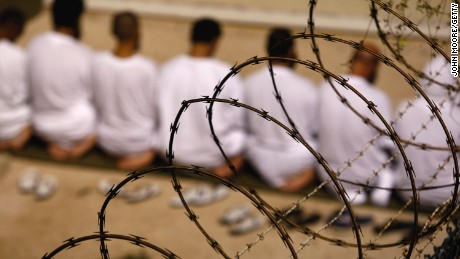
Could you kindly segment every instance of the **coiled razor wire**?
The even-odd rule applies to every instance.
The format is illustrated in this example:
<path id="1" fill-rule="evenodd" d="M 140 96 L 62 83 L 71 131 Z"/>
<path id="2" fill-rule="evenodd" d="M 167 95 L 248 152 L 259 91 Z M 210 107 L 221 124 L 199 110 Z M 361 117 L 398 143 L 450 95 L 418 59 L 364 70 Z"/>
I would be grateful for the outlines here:
<path id="1" fill-rule="evenodd" d="M 314 32 L 314 9 L 318 1 L 310 0 L 310 7 L 308 25 L 309 33 L 305 32 L 294 35 L 291 40 L 310 40 L 313 51 L 317 59 L 317 63 L 312 61 L 278 57 L 253 57 L 231 68 L 229 73 L 217 84 L 213 92 L 208 96 L 183 101 L 176 117 L 171 126 L 171 132 L 167 154 L 169 166 L 158 167 L 133 172 L 121 182 L 110 189 L 98 215 L 99 232 L 78 238 L 69 238 L 61 245 L 49 253 L 45 254 L 42 258 L 52 258 L 67 249 L 72 249 L 89 240 L 99 240 L 101 257 L 105 259 L 110 258 L 109 253 L 108 241 L 117 239 L 127 241 L 134 245 L 151 249 L 166 258 L 180 258 L 174 252 L 156 245 L 142 237 L 134 235 L 113 234 L 108 232 L 105 227 L 107 210 L 110 203 L 119 193 L 124 186 L 140 179 L 145 175 L 162 171 L 170 173 L 173 187 L 179 196 L 187 213 L 187 217 L 195 224 L 212 248 L 224 258 L 231 258 L 216 239 L 212 237 L 200 223 L 197 215 L 186 202 L 182 193 L 182 188 L 176 171 L 185 171 L 192 174 L 214 179 L 234 191 L 243 194 L 272 224 L 269 228 L 258 234 L 256 240 L 237 252 L 235 258 L 240 258 L 261 241 L 272 230 L 276 230 L 282 243 L 288 248 L 291 258 L 298 258 L 298 254 L 314 239 L 324 240 L 333 244 L 357 249 L 358 258 L 364 258 L 363 250 L 382 249 L 404 245 L 403 257 L 410 258 L 420 237 L 430 235 L 429 240 L 416 256 L 419 257 L 425 248 L 433 244 L 434 237 L 450 219 L 459 208 L 458 201 L 459 171 L 457 154 L 460 150 L 444 122 L 438 107 L 425 93 L 418 82 L 401 68 L 391 59 L 368 49 L 361 43 L 339 38 L 329 34 L 318 34 Z M 179 133 L 180 119 L 190 105 L 202 103 L 208 104 L 206 114 L 212 137 L 231 171 L 238 177 L 237 171 L 226 154 L 214 130 L 213 119 L 213 107 L 216 102 L 253 112 L 283 129 L 296 141 L 307 149 L 317 160 L 329 176 L 329 180 L 322 183 L 295 203 L 289 211 L 283 212 L 266 202 L 255 189 L 246 184 L 212 174 L 200 166 L 174 166 L 174 136 Z M 280 62 L 297 63 L 310 70 L 322 75 L 333 89 L 345 107 L 360 117 L 365 124 L 377 130 L 377 135 L 339 170 L 335 172 L 330 168 L 326 160 L 302 137 L 284 106 L 282 97 L 278 90 L 272 67 L 272 62 Z M 393 121 L 389 122 L 382 116 L 374 103 L 363 95 L 344 78 L 329 71 L 323 65 L 317 40 L 341 44 L 359 51 L 364 51 L 374 56 L 382 63 L 402 76 L 419 97 L 424 99 L 433 114 L 427 122 L 421 125 L 421 129 L 412 136 L 411 140 L 401 139 L 393 128 L 394 123 L 402 118 L 405 112 L 411 108 L 413 103 L 409 102 Z M 354 197 L 349 197 L 340 182 L 351 183 L 366 188 L 379 188 L 370 185 L 371 180 L 398 155 L 403 159 L 405 170 L 411 184 L 411 189 L 398 189 L 412 192 L 412 198 L 392 217 L 388 220 L 385 226 L 371 242 L 365 243 L 361 240 L 362 233 L 351 204 Z M 247 67 L 266 63 L 270 73 L 275 96 L 287 119 L 289 125 L 285 125 L 265 111 L 240 102 L 236 99 L 223 99 L 218 97 L 225 86 L 225 82 Z M 287 216 L 331 181 L 344 205 L 337 216 L 316 231 L 304 226 L 300 226 L 288 219 Z M 351 166 L 379 137 L 390 137 L 399 151 L 391 157 L 363 183 L 355 183 L 339 178 L 345 169 Z M 408 28 L 421 36 L 432 49 L 447 58 L 446 54 L 435 40 L 423 34 L 415 23 L 393 10 L 391 4 L 376 0 L 370 0 L 370 9 L 371 17 L 377 28 L 379 37 L 399 63 L 420 77 L 435 83 L 439 83 L 420 71 L 416 71 L 390 43 L 378 20 L 378 9 L 397 18 Z M 404 148 L 410 145 L 426 150 L 443 150 L 451 153 L 442 163 L 429 181 L 418 187 L 415 184 L 415 173 L 410 162 L 405 153 Z M 436 209 L 420 231 L 417 228 L 419 217 L 419 191 L 437 188 L 453 188 L 452 196 Z M 413 212 L 413 222 L 409 241 L 400 241 L 383 244 L 377 243 L 378 239 L 400 214 L 411 205 Z M 345 210 L 349 211 L 355 243 L 322 235 L 321 231 L 329 227 Z M 437 146 L 416 142 L 416 135 L 427 125 L 435 121 L 440 124 L 446 137 L 447 147 Z M 337 89 L 333 82 L 337 82 L 341 87 L 352 92 L 361 99 L 385 127 L 381 129 L 369 118 L 359 113 Z M 429 185 L 452 159 L 454 165 L 453 172 L 454 184 L 433 187 Z M 281 222 L 285 222 L 301 233 L 308 237 L 296 250 L 290 236 Z M 459 91 L 459 86 L 443 85 L 450 91 Z M 439 218 L 438 222 L 432 223 L 435 218 Z"/>

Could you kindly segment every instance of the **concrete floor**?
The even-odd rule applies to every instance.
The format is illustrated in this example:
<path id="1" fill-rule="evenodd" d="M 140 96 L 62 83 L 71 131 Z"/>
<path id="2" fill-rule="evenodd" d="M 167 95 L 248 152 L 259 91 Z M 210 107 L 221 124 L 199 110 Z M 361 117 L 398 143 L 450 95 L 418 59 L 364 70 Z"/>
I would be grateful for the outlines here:
<path id="1" fill-rule="evenodd" d="M 63 241 L 73 237 L 77 238 L 98 232 L 97 214 L 104 200 L 104 195 L 98 192 L 97 185 L 100 180 L 106 178 L 117 182 L 123 180 L 125 173 L 118 170 L 107 170 L 26 159 L 0 152 L 0 259 L 14 258 L 18 259 L 39 258 L 61 245 Z M 186 217 L 184 209 L 174 209 L 169 206 L 170 198 L 176 195 L 172 187 L 169 175 L 150 175 L 126 186 L 128 190 L 142 184 L 155 183 L 160 185 L 163 191 L 159 196 L 132 205 L 117 197 L 109 204 L 106 216 L 106 230 L 113 234 L 134 235 L 145 237 L 151 243 L 170 250 L 182 258 L 222 258 L 207 243 L 204 237 L 193 223 Z M 257 239 L 258 235 L 268 228 L 268 224 L 259 230 L 240 236 L 230 236 L 228 227 L 219 224 L 218 220 L 227 208 L 238 203 L 250 203 L 243 195 L 232 191 L 230 196 L 223 201 L 204 207 L 193 208 L 203 226 L 222 246 L 228 255 L 233 256 L 239 251 L 243 251 L 246 245 Z M 36 168 L 42 175 L 51 174 L 60 182 L 57 191 L 53 197 L 44 201 L 36 201 L 32 195 L 21 194 L 17 185 L 21 173 L 27 168 Z M 299 254 L 299 258 L 357 258 L 357 249 L 340 247 L 319 239 L 312 240 Z M 257 243 L 243 258 L 288 258 L 290 254 L 275 231 L 270 231 L 261 242 Z M 158 253 L 121 241 L 113 240 L 108 243 L 111 258 L 162 258 Z M 329 199 L 321 199 L 314 196 L 301 205 L 306 212 L 317 212 L 322 216 L 320 221 L 310 226 L 315 231 L 321 228 L 330 214 L 341 206 L 339 202 Z M 55 258 L 100 258 L 98 241 L 89 241 L 60 254 Z M 261 196 L 272 205 L 278 208 L 286 208 L 302 197 L 298 194 L 292 195 L 260 190 Z M 372 207 L 356 207 L 356 213 L 373 215 L 375 224 L 381 224 L 396 214 L 396 210 Z M 352 230 L 329 227 L 320 233 L 328 237 L 351 242 L 355 241 Z M 382 250 L 365 251 L 365 258 L 399 258 L 403 251 L 401 246 Z M 378 243 L 394 242 L 402 238 L 403 232 L 393 232 L 376 239 Z M 309 237 L 293 230 L 288 230 L 296 249 Z M 362 226 L 362 241 L 366 243 L 376 238 L 372 230 L 373 225 Z M 198 179 L 181 179 L 182 185 L 187 188 L 196 184 Z M 433 243 L 439 246 L 446 234 L 444 229 L 436 237 Z M 411 213 L 405 212 L 398 218 L 411 219 Z M 417 247 L 423 248 L 428 240 L 423 238 Z M 432 252 L 432 246 L 428 245 L 423 254 Z M 422 216 L 421 222 L 427 219 Z"/>

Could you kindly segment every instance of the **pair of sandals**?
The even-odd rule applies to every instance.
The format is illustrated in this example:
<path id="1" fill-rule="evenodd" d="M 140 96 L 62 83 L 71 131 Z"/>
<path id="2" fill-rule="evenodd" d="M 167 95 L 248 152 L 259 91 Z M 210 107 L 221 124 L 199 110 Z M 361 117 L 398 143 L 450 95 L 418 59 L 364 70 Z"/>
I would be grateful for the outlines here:
<path id="1" fill-rule="evenodd" d="M 161 192 L 161 187 L 158 185 L 153 183 L 151 184 L 143 185 L 132 190 L 127 190 L 129 189 L 122 188 L 116 197 L 120 197 L 124 199 L 129 203 L 134 203 L 143 201 L 149 198 L 157 197 Z M 115 186 L 115 183 L 111 181 L 106 179 L 102 179 L 98 184 L 98 188 L 101 193 L 105 195 L 109 193 Z"/>
<path id="2" fill-rule="evenodd" d="M 230 234 L 235 235 L 239 235 L 247 233 L 259 228 L 265 223 L 265 218 L 261 216 L 254 216 L 252 207 L 244 204 L 238 204 L 224 212 L 224 214 L 220 219 L 220 223 L 226 225 L 230 226 Z M 188 206 L 205 206 L 222 200 L 229 196 L 229 188 L 223 185 L 210 185 L 202 184 L 183 192 L 183 197 Z M 183 201 L 177 196 L 171 199 L 170 204 L 173 208 L 183 208 Z"/>
<path id="3" fill-rule="evenodd" d="M 299 226 L 304 226 L 306 225 L 315 223 L 320 220 L 321 216 L 317 213 L 313 213 L 307 214 L 300 208 L 298 207 L 289 212 L 290 213 L 285 216 L 286 219 L 293 223 L 294 223 Z M 294 226 L 285 221 L 281 223 L 288 228 L 290 228 L 294 227 Z M 284 215 L 288 211 L 290 210 L 287 209 L 282 211 Z"/>
<path id="4" fill-rule="evenodd" d="M 258 215 L 254 215 L 253 211 L 253 207 L 245 204 L 237 204 L 225 211 L 223 216 L 219 219 L 221 224 L 230 226 L 229 233 L 232 235 L 240 235 L 248 233 L 260 228 L 265 224 L 265 217 Z"/>
<path id="5" fill-rule="evenodd" d="M 182 193 L 184 199 L 188 206 L 205 206 L 216 202 L 224 199 L 229 196 L 229 190 L 227 186 L 221 185 L 211 185 L 201 184 Z M 176 208 L 183 208 L 183 203 L 179 196 L 176 196 L 171 199 L 170 203 L 171 207 Z"/>
<path id="6" fill-rule="evenodd" d="M 346 210 L 339 216 L 338 216 L 340 211 L 338 210 L 329 215 L 328 222 L 332 222 L 332 226 L 334 226 L 340 228 L 348 228 L 352 226 L 351 217 L 350 213 Z M 355 219 L 358 225 L 362 226 L 365 225 L 371 224 L 373 221 L 373 217 L 369 215 L 355 215 Z"/>
<path id="7" fill-rule="evenodd" d="M 37 169 L 34 168 L 30 169 L 26 169 L 22 174 L 18 182 L 18 186 L 21 192 L 25 194 L 33 194 L 37 200 L 45 200 L 51 197 L 55 192 L 57 188 L 57 182 L 56 178 L 50 175 L 40 175 Z"/>
<path id="8" fill-rule="evenodd" d="M 230 234 L 235 235 L 239 235 L 248 233 L 260 228 L 266 223 L 266 218 L 260 215 L 256 216 L 253 212 L 253 207 L 248 205 L 242 204 L 237 204 L 226 211 L 222 217 L 219 222 L 225 225 L 230 225 Z M 314 223 L 320 219 L 320 215 L 315 213 L 306 215 L 301 209 L 295 209 L 289 213 L 286 217 L 289 221 L 301 226 Z M 285 222 L 283 224 L 288 227 L 292 226 Z"/>

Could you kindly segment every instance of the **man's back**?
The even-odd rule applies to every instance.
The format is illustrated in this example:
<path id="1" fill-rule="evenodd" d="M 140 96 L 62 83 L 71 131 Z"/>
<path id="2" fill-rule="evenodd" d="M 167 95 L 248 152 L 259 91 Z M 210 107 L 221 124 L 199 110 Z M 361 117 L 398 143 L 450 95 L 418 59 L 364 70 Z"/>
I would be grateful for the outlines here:
<path id="1" fill-rule="evenodd" d="M 154 102 L 155 86 L 157 78 L 157 70 L 156 65 L 152 61 L 137 54 L 127 58 L 119 58 L 109 52 L 103 52 L 95 56 L 92 66 L 94 93 L 94 97 L 99 116 L 98 131 L 99 142 L 114 153 L 125 153 L 129 154 L 143 151 L 152 147 L 155 116 L 154 111 Z"/>
<path id="2" fill-rule="evenodd" d="M 26 76 L 25 72 L 26 66 L 26 57 L 23 51 L 18 47 L 9 41 L 7 40 L 0 40 L 0 56 L 2 57 L 0 60 L 0 107 L 11 108 L 25 101 L 27 94 Z"/>
<path id="3" fill-rule="evenodd" d="M 90 91 L 89 87 L 90 81 L 90 51 L 70 36 L 55 32 L 49 32 L 35 38 L 30 45 L 29 50 L 29 70 L 34 109 L 39 112 L 42 110 L 56 110 L 64 109 L 76 103 L 83 101 L 88 102 L 90 95 Z"/>
<path id="4" fill-rule="evenodd" d="M 26 71 L 26 56 L 22 49 L 21 49 L 8 40 L 0 40 L 0 110 L 2 111 L 0 114 L 0 139 L 14 137 L 17 133 L 19 131 L 28 124 L 30 116 L 30 109 L 28 103 L 28 90 L 25 69 Z"/>
<path id="5" fill-rule="evenodd" d="M 456 86 L 456 79 L 451 75 L 448 68 L 450 64 L 445 60 L 443 56 L 439 55 L 427 65 L 424 72 L 431 78 L 438 82 L 451 85 L 457 88 L 457 92 L 449 94 L 445 87 L 429 81 L 425 79 L 421 80 L 421 85 L 428 96 L 439 109 L 443 120 L 448 130 L 451 134 L 458 146 L 460 142 L 460 107 L 457 105 L 459 100 L 455 100 L 455 94 L 458 94 L 458 86 Z M 420 97 L 415 100 L 395 126 L 396 131 L 402 139 L 407 139 L 419 143 L 424 143 L 431 146 L 448 148 L 446 141 L 446 135 L 439 121 L 433 115 L 425 99 Z M 454 183 L 453 171 L 454 165 L 451 151 L 446 151 L 423 149 L 413 146 L 408 146 L 405 150 L 407 157 L 411 162 L 416 175 L 415 182 L 416 186 L 429 186 L 448 185 Z M 435 207 L 449 198 L 453 191 L 453 186 L 449 187 L 422 191 L 420 193 L 420 201 L 422 206 Z M 398 159 L 398 186 L 402 188 L 411 188 L 410 180 L 406 175 L 402 159 Z M 412 192 L 400 192 L 405 199 L 409 199 L 412 195 Z M 402 105 L 404 108 L 407 104 Z"/>
<path id="6" fill-rule="evenodd" d="M 157 104 L 161 121 L 160 134 L 161 148 L 168 148 L 170 133 L 170 126 L 174 121 L 183 101 L 213 95 L 214 88 L 225 76 L 230 71 L 228 66 L 214 58 L 204 57 L 193 57 L 186 55 L 181 55 L 166 63 L 161 70 L 158 88 Z M 223 160 L 217 147 L 212 139 L 206 114 L 206 104 L 191 104 L 181 118 L 179 130 L 175 137 L 174 148 L 175 157 L 182 163 L 202 162 L 210 167 L 219 165 Z M 217 135 L 224 145 L 223 149 L 231 154 L 240 151 L 242 147 L 243 131 L 240 127 L 242 118 L 242 108 L 233 107 L 228 104 L 215 103 L 213 118 L 214 125 Z M 219 98 L 235 98 L 242 99 L 242 87 L 239 77 L 233 77 L 228 80 Z"/>
<path id="7" fill-rule="evenodd" d="M 77 142 L 93 134 L 96 121 L 96 115 L 93 105 L 90 101 L 91 95 L 90 83 L 91 78 L 90 69 L 91 52 L 72 37 L 58 32 L 48 32 L 35 38 L 32 42 L 29 49 L 29 64 L 28 69 L 31 91 L 33 114 L 33 125 L 36 132 L 46 140 L 58 143 L 60 147 L 71 148 Z"/>
<path id="8" fill-rule="evenodd" d="M 295 191 L 310 183 L 313 178 L 313 165 L 316 160 L 301 143 L 294 140 L 287 132 L 272 121 L 267 121 L 252 111 L 246 111 L 248 141 L 246 156 L 249 161 L 269 184 L 287 191 Z M 287 112 L 301 135 L 312 148 L 316 149 L 317 144 L 315 139 L 317 124 L 317 90 L 310 81 L 296 74 L 293 69 L 285 64 L 273 64 L 273 70 L 274 78 L 277 88 Z M 245 100 L 248 105 L 267 111 L 269 115 L 275 118 L 288 127 L 292 128 L 281 106 L 276 98 L 271 75 L 268 68 L 263 68 L 250 75 L 245 82 Z M 290 187 L 286 186 L 295 186 L 295 188 Z"/>
<path id="9" fill-rule="evenodd" d="M 357 183 L 366 183 L 372 179 L 369 184 L 384 187 L 392 187 L 392 172 L 383 169 L 383 165 L 389 157 L 389 153 L 393 148 L 393 144 L 390 138 L 386 136 L 377 136 L 379 132 L 367 124 L 342 103 L 327 81 L 322 87 L 320 95 L 319 118 L 319 152 L 326 160 L 333 171 L 337 172 L 342 171 L 340 178 Z M 391 120 L 391 108 L 388 98 L 380 91 L 362 77 L 351 75 L 344 75 L 350 84 L 370 101 L 375 104 L 377 109 L 388 122 Z M 357 96 L 350 90 L 334 82 L 336 88 L 358 112 L 373 121 L 378 127 L 385 129 L 383 124 L 376 115 L 369 110 L 366 103 Z M 341 183 L 352 199 L 356 195 L 355 203 L 359 204 L 367 200 L 367 195 L 363 192 L 356 192 L 362 187 L 343 182 Z M 385 195 L 377 194 L 371 196 L 374 202 L 383 205 L 388 201 L 389 193 L 385 191 Z M 320 179 L 325 180 L 330 178 L 321 167 L 319 174 Z M 379 172 L 379 176 L 374 176 L 375 172 Z"/>
<path id="10" fill-rule="evenodd" d="M 279 92 L 289 115 L 296 125 L 300 133 L 306 140 L 311 142 L 317 126 L 316 116 L 317 102 L 317 91 L 312 82 L 296 74 L 292 69 L 283 66 L 275 65 L 273 68 L 275 81 Z M 245 99 L 246 103 L 258 109 L 262 109 L 269 112 L 269 115 L 274 117 L 288 127 L 291 128 L 283 111 L 274 94 L 272 79 L 267 67 L 250 75 L 245 82 Z M 268 122 L 255 113 L 247 111 L 248 124 L 247 127 L 250 133 L 250 137 L 256 139 L 255 141 L 270 148 L 276 149 L 280 147 L 298 149 L 303 149 L 304 147 L 295 141 L 281 128 L 272 122 Z M 309 143 L 315 146 L 315 143 Z"/>
<path id="11" fill-rule="evenodd" d="M 454 182 L 453 171 L 454 165 L 451 151 L 423 150 L 418 147 L 410 146 L 405 149 L 407 157 L 411 162 L 416 175 L 415 182 L 416 186 L 433 186 L 453 184 Z M 431 120 L 430 118 L 433 114 L 424 99 L 418 99 L 397 124 L 396 129 L 401 138 L 411 140 L 411 136 L 416 135 L 415 142 L 425 143 L 431 146 L 442 147 L 448 147 L 446 141 L 446 136 L 440 124 L 437 119 Z M 438 104 L 444 122 L 454 138 L 456 144 L 460 143 L 460 119 L 455 119 L 454 116 L 460 114 L 460 110 L 448 100 L 442 104 Z M 420 199 L 422 204 L 430 204 L 435 206 L 450 197 L 454 187 L 448 187 L 444 188 L 420 192 Z M 402 188 L 411 188 L 410 181 L 406 174 L 401 160 L 400 163 L 398 177 L 399 175 L 398 186 Z M 412 197 L 412 192 L 403 192 L 402 195 L 406 198 Z M 439 165 L 445 164 L 444 170 L 439 170 Z M 424 123 L 426 125 L 423 131 L 419 131 Z"/>
<path id="12" fill-rule="evenodd" d="M 372 140 L 379 133 L 367 124 L 340 101 L 338 96 L 329 84 L 325 82 L 321 89 L 319 115 L 319 126 L 321 130 L 319 137 L 319 149 L 321 153 L 334 168 L 338 169 L 345 165 L 346 161 L 350 160 Z M 389 122 L 391 118 L 391 107 L 388 99 L 384 94 L 369 83 L 364 79 L 357 76 L 349 75 L 344 75 L 344 79 L 349 79 L 348 83 L 354 87 L 368 99 L 377 105 L 377 109 L 384 117 Z M 387 157 L 381 150 L 383 146 L 382 139 L 386 139 L 386 137 L 380 137 L 378 141 L 367 150 L 359 160 L 353 163 L 351 171 L 354 173 L 365 174 L 370 176 L 373 170 L 377 169 Z M 368 108 L 366 103 L 351 91 L 346 89 L 337 83 L 334 84 L 336 88 L 359 113 L 370 119 L 378 126 L 384 129 L 384 125 L 374 113 Z M 392 143 L 387 141 L 383 141 L 383 143 Z"/>

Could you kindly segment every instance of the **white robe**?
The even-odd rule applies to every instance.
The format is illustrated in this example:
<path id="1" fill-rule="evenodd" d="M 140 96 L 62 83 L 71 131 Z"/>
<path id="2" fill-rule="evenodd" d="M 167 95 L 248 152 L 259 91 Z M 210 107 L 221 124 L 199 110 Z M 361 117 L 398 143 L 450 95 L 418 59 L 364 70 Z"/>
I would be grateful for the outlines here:
<path id="1" fill-rule="evenodd" d="M 298 143 L 283 129 L 274 123 L 266 120 L 255 113 L 248 111 L 247 116 L 248 143 L 246 153 L 247 158 L 256 168 L 264 179 L 273 186 L 278 187 L 282 186 L 287 179 L 301 172 L 315 163 L 316 159 L 302 144 Z M 312 148 L 317 149 L 317 144 L 314 135 L 316 134 L 317 120 L 317 90 L 311 81 L 298 75 L 290 68 L 275 65 L 273 68 L 277 87 L 289 115 L 296 125 L 297 129 Z M 288 127 L 291 128 L 286 117 L 274 95 L 274 90 L 271 77 L 268 68 L 263 68 L 248 76 L 245 82 L 245 99 L 246 103 L 258 109 L 262 109 Z"/>
<path id="2" fill-rule="evenodd" d="M 92 66 L 94 97 L 98 113 L 97 135 L 98 139 L 98 144 L 105 150 L 114 155 L 132 155 L 146 151 L 154 147 L 154 142 L 157 138 L 154 135 L 155 120 L 154 105 L 154 89 L 157 78 L 157 68 L 153 61 L 136 54 L 127 58 L 120 58 L 115 56 L 109 52 L 104 52 L 99 54 L 94 58 Z"/>
<path id="3" fill-rule="evenodd" d="M 70 36 L 55 32 L 48 32 L 34 38 L 29 47 L 29 72 L 31 88 L 33 114 L 33 125 L 36 133 L 49 141 L 56 142 L 64 148 L 70 148 L 75 142 L 83 139 L 94 132 L 96 120 L 94 108 L 90 101 L 91 95 L 90 83 L 91 77 L 90 69 L 91 53 L 89 49 Z"/>
<path id="4" fill-rule="evenodd" d="M 18 47 L 8 40 L 1 39 L 0 42 L 0 139 L 10 139 L 16 137 L 25 128 L 30 125 L 31 115 L 31 111 L 28 102 L 28 95 L 29 97 L 26 75 L 26 56 L 23 50 Z"/>
<path id="5" fill-rule="evenodd" d="M 446 136 L 440 124 L 436 118 L 427 125 L 426 130 L 416 133 L 422 128 L 422 124 L 427 124 L 432 114 L 425 100 L 420 98 L 413 101 L 413 105 L 397 123 L 395 127 L 401 138 L 412 140 L 411 136 L 417 134 L 414 141 L 440 147 L 448 147 L 446 141 Z M 451 153 L 450 151 L 423 150 L 417 147 L 409 146 L 405 150 L 406 154 L 412 165 L 416 176 L 415 183 L 418 188 L 423 185 L 428 186 L 446 185 L 454 183 L 453 173 L 454 163 L 452 157 L 443 170 L 439 171 L 435 179 L 432 178 L 438 168 Z M 460 110 L 459 103 L 454 101 L 454 96 L 448 97 L 447 91 L 442 87 L 436 84 L 429 84 L 427 80 L 421 80 L 421 84 L 427 94 L 439 108 L 443 119 L 448 129 L 452 134 L 457 145 L 460 143 Z M 456 85 L 456 79 L 450 73 L 450 64 L 445 61 L 444 57 L 439 55 L 430 63 L 426 67 L 424 73 L 427 74 L 435 80 L 439 82 Z M 444 188 L 420 191 L 420 205 L 428 207 L 435 207 L 449 198 L 454 190 L 453 186 Z M 404 168 L 402 159 L 399 158 L 398 187 L 403 188 L 411 188 L 410 180 L 407 176 Z M 401 196 L 406 199 L 412 198 L 412 191 L 407 192 L 400 192 Z M 402 103 L 400 110 L 407 105 Z M 456 157 L 460 159 L 458 152 Z M 440 105 L 444 100 L 444 105 Z"/>
<path id="6" fill-rule="evenodd" d="M 198 58 L 185 55 L 181 55 L 165 63 L 160 72 L 157 100 L 160 122 L 159 132 L 160 140 L 159 146 L 160 150 L 168 150 L 170 135 L 170 126 L 174 121 L 183 101 L 204 96 L 212 96 L 214 87 L 230 72 L 230 66 L 212 58 Z M 173 147 L 175 162 L 188 165 L 192 164 L 209 168 L 215 167 L 224 164 L 224 159 L 212 138 L 206 114 L 206 108 L 209 104 L 198 103 L 191 105 L 181 117 L 179 129 L 174 139 Z M 242 126 L 243 108 L 237 108 L 227 104 L 215 103 L 213 117 L 215 131 L 227 155 L 232 156 L 242 153 L 245 136 Z M 243 102 L 242 85 L 237 75 L 228 80 L 220 98 L 236 98 Z"/>
<path id="7" fill-rule="evenodd" d="M 355 157 L 358 153 L 365 148 L 378 132 L 370 126 L 363 123 L 364 122 L 341 102 L 329 83 L 325 82 L 321 89 L 319 105 L 319 152 L 325 158 L 332 170 L 336 172 L 340 169 L 346 166 L 347 162 Z M 379 170 L 383 163 L 389 158 L 384 149 L 390 149 L 394 148 L 391 139 L 385 136 L 381 136 L 368 149 L 341 174 L 340 178 L 351 181 L 365 184 L 367 180 L 373 177 L 373 171 Z M 373 102 L 378 110 L 388 122 L 391 120 L 391 108 L 389 100 L 385 94 L 363 78 L 355 75 L 343 75 L 344 79 L 349 79 L 348 83 L 364 95 L 369 100 Z M 356 110 L 373 121 L 378 126 L 385 129 L 383 123 L 368 109 L 367 104 L 363 101 L 350 90 L 346 89 L 335 81 L 332 81 L 338 90 L 349 102 Z M 354 195 L 354 192 L 362 187 L 342 182 L 342 184 L 351 199 Z M 330 178 L 321 165 L 319 176 L 323 180 Z M 378 177 L 376 177 L 369 183 L 372 185 L 378 185 Z"/>

